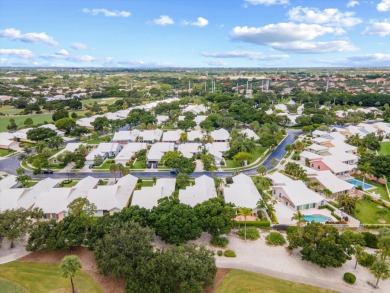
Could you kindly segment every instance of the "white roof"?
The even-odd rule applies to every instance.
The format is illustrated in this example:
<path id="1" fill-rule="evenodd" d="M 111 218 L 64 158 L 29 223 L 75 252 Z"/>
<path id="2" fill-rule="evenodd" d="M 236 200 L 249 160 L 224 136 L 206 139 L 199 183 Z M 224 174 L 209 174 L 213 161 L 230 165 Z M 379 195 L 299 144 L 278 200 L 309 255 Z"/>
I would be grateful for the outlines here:
<path id="1" fill-rule="evenodd" d="M 137 205 L 147 209 L 151 209 L 158 204 L 158 200 L 166 196 L 170 196 L 175 189 L 176 178 L 164 178 L 162 179 L 157 179 L 156 184 L 151 187 L 143 187 L 139 190 L 135 190 L 133 194 L 131 205 L 133 206 Z"/>
<path id="2" fill-rule="evenodd" d="M 5 132 L 0 132 L 0 139 L 11 140 L 14 138 L 14 134 L 13 133 Z"/>
<path id="3" fill-rule="evenodd" d="M 116 157 L 115 160 L 116 161 L 124 160 L 128 160 L 134 155 L 138 152 L 143 149 L 147 149 L 147 144 L 145 143 L 132 142 L 127 144 L 126 144 Z"/>
<path id="4" fill-rule="evenodd" d="M 384 131 L 385 135 L 390 134 L 390 125 L 389 123 L 379 122 L 374 124 L 373 125 L 373 126 L 380 130 Z"/>
<path id="5" fill-rule="evenodd" d="M 23 209 L 28 209 L 33 206 L 36 201 L 36 200 L 41 193 L 45 192 L 50 190 L 60 182 L 62 180 L 50 179 L 52 178 L 47 178 L 39 182 L 34 186 L 30 188 L 26 188 L 23 193 L 18 200 L 18 207 L 25 208 Z"/>
<path id="6" fill-rule="evenodd" d="M 198 125 L 202 122 L 207 119 L 207 116 L 205 115 L 199 115 L 194 118 L 194 122 Z"/>
<path id="7" fill-rule="evenodd" d="M 352 161 L 357 162 L 358 158 L 356 155 L 349 153 L 347 153 L 343 150 L 339 148 L 334 147 L 328 149 L 328 152 L 332 155 L 337 159 L 342 162 L 348 161 Z"/>
<path id="8" fill-rule="evenodd" d="M 193 207 L 197 204 L 201 203 L 217 196 L 217 192 L 216 192 L 214 180 L 210 177 L 204 175 L 195 179 L 195 185 L 189 186 L 184 189 L 179 190 L 179 197 L 180 201 Z"/>
<path id="9" fill-rule="evenodd" d="M 229 203 L 229 202 L 234 204 L 238 207 L 256 209 L 258 201 L 262 198 L 259 192 L 250 177 L 242 173 L 233 177 L 233 183 L 228 186 L 224 188 L 224 194 L 225 202 Z"/>
<path id="10" fill-rule="evenodd" d="M 202 131 L 196 130 L 192 130 L 187 132 L 187 137 L 188 141 L 195 141 L 196 138 L 197 140 L 197 138 L 201 140 L 203 138 L 203 134 Z"/>
<path id="11" fill-rule="evenodd" d="M 11 144 L 17 144 L 19 143 L 13 140 L 5 139 L 0 137 L 0 146 L 9 147 L 13 145 Z"/>
<path id="12" fill-rule="evenodd" d="M 134 130 L 128 131 L 121 131 L 115 132 L 114 136 L 112 140 L 112 141 L 116 142 L 117 141 L 135 141 L 141 132 L 139 130 L 135 129 Z"/>
<path id="13" fill-rule="evenodd" d="M 4 190 L 13 187 L 19 183 L 16 180 L 17 177 L 14 175 L 8 175 L 8 176 L 1 179 L 0 182 L 0 190 Z"/>
<path id="14" fill-rule="evenodd" d="M 139 133 L 139 137 L 142 137 L 142 140 L 145 141 L 160 141 L 162 134 L 163 136 L 163 131 L 160 129 L 157 129 L 153 130 L 145 130 Z"/>
<path id="15" fill-rule="evenodd" d="M 164 132 L 162 137 L 162 141 L 165 142 L 172 142 L 179 141 L 180 137 L 180 135 L 184 132 L 181 130 L 170 130 L 165 132 Z"/>
<path id="16" fill-rule="evenodd" d="M 192 156 L 196 153 L 202 152 L 201 151 L 200 147 L 203 145 L 200 143 L 183 143 L 178 146 L 178 151 L 180 151 L 183 155 L 184 157 L 188 158 L 192 158 Z"/>
<path id="17" fill-rule="evenodd" d="M 6 210 L 10 210 L 19 208 L 20 207 L 18 204 L 18 200 L 21 196 L 26 190 L 27 189 L 21 188 L 14 188 L 10 189 L 0 190 L 0 212 L 2 212 Z"/>
<path id="18" fill-rule="evenodd" d="M 115 152 L 119 150 L 119 144 L 117 143 L 101 143 L 97 146 L 98 147 L 94 149 L 86 156 L 86 160 L 89 161 L 94 160 L 95 156 L 100 155 L 100 156 L 104 156 L 107 153 L 111 152 Z"/>
<path id="19" fill-rule="evenodd" d="M 210 136 L 215 140 L 229 140 L 230 136 L 229 132 L 226 129 L 222 128 L 221 129 L 215 130 L 210 133 Z"/>
<path id="20" fill-rule="evenodd" d="M 313 144 L 309 146 L 305 149 L 316 151 L 323 151 L 328 149 L 329 148 L 321 145 L 315 144 Z"/>
<path id="21" fill-rule="evenodd" d="M 198 114 L 202 112 L 205 113 L 207 112 L 207 108 L 203 105 L 202 104 L 200 105 L 188 105 L 184 110 L 183 108 L 183 113 L 187 112 L 191 112 L 195 114 Z"/>
<path id="22" fill-rule="evenodd" d="M 207 143 L 206 145 L 206 149 L 210 151 L 212 149 L 223 153 L 224 152 L 228 151 L 230 148 L 229 143 L 227 142 L 215 142 L 211 143 Z"/>
<path id="23" fill-rule="evenodd" d="M 76 121 L 76 124 L 80 126 L 87 127 L 92 127 L 91 123 L 94 122 L 97 117 L 99 117 L 98 115 L 94 115 L 96 116 L 86 117 L 82 118 Z"/>
<path id="24" fill-rule="evenodd" d="M 169 119 L 169 116 L 163 115 L 157 115 L 156 117 L 157 121 L 157 125 L 161 125 L 162 124 Z"/>
<path id="25" fill-rule="evenodd" d="M 306 151 L 304 151 L 300 153 L 299 156 L 306 159 L 306 158 L 310 160 L 315 159 L 322 158 L 322 156 L 318 154 L 312 152 Z"/>
<path id="26" fill-rule="evenodd" d="M 257 140 L 259 139 L 259 136 L 252 130 L 248 128 L 240 131 L 241 134 L 245 134 L 247 138 Z"/>
<path id="27" fill-rule="evenodd" d="M 98 188 L 90 190 L 88 193 L 87 198 L 90 202 L 96 205 L 96 211 L 105 210 L 109 211 L 115 209 L 120 210 L 126 206 L 137 184 L 138 178 L 134 176 L 129 174 L 119 179 L 115 185 L 105 186 L 99 186 Z"/>
<path id="28" fill-rule="evenodd" d="M 66 211 L 69 204 L 68 198 L 74 189 L 70 187 L 71 188 L 57 188 L 49 190 L 50 191 L 43 192 L 38 196 L 33 208 L 40 208 L 45 213 L 55 213 L 57 214 L 63 211 Z"/>
<path id="29" fill-rule="evenodd" d="M 174 151 L 174 147 L 175 147 L 174 143 L 166 142 L 159 142 L 161 143 L 156 143 L 152 145 L 147 155 L 148 160 L 151 161 L 159 161 L 163 157 L 166 152 L 170 151 Z"/>
<path id="30" fill-rule="evenodd" d="M 355 186 L 339 178 L 330 171 L 329 170 L 321 171 L 315 171 L 316 175 L 312 178 L 316 178 L 320 183 L 322 185 L 333 193 L 343 192 L 343 191 L 347 190 L 351 190 L 355 188 Z M 305 167 L 305 169 L 311 169 L 306 167 Z"/>
<path id="31" fill-rule="evenodd" d="M 283 189 L 291 202 L 296 206 L 304 205 L 314 203 L 318 203 L 324 200 L 324 198 L 313 191 L 307 188 L 305 184 L 301 181 L 297 180 L 293 180 L 286 176 L 278 172 L 274 173 L 266 176 L 271 179 L 273 183 L 273 187 L 278 187 Z"/>
<path id="32" fill-rule="evenodd" d="M 322 162 L 326 165 L 335 173 L 347 172 L 352 170 L 356 168 L 356 165 L 352 165 L 346 164 L 340 161 L 335 157 L 331 155 L 332 156 L 326 156 L 322 158 Z"/>
<path id="33" fill-rule="evenodd" d="M 69 196 L 68 201 L 69 203 L 73 201 L 75 199 L 79 197 L 86 197 L 89 190 L 96 188 L 98 185 L 99 179 L 94 177 L 88 176 L 79 181 L 76 185 L 72 187 L 73 191 L 72 192 Z"/>

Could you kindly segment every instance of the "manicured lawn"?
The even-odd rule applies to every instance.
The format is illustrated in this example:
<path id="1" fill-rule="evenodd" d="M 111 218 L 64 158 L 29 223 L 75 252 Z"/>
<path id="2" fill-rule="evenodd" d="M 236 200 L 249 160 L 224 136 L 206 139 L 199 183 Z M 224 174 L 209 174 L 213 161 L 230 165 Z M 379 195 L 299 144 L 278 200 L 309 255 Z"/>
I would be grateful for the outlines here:
<path id="1" fill-rule="evenodd" d="M 49 123 L 52 122 L 52 113 L 48 114 L 39 114 L 25 115 L 5 116 L 0 116 L 0 132 L 4 132 L 8 131 L 7 128 L 8 123 L 9 125 L 9 121 L 12 117 L 14 119 L 16 124 L 21 128 L 25 128 L 23 123 L 27 118 L 31 118 L 33 120 L 34 124 L 43 124 L 45 121 Z"/>
<path id="2" fill-rule="evenodd" d="M 48 264 L 28 262 L 16 262 L 18 261 L 0 265 L 0 292 L 31 292 L 37 293 L 58 292 L 71 292 L 71 284 L 69 279 L 65 279 L 60 276 L 58 265 L 54 264 Z M 102 288 L 95 282 L 91 276 L 84 272 L 81 271 L 76 274 L 74 281 L 75 286 L 78 292 L 99 293 L 103 293 Z M 12 291 L 2 290 L 2 288 L 12 288 Z M 3 278 L 9 282 L 2 283 Z"/>
<path id="3" fill-rule="evenodd" d="M 385 155 L 390 155 L 390 141 L 386 142 L 381 143 L 381 148 L 379 152 L 380 154 Z"/>
<path id="4" fill-rule="evenodd" d="M 108 137 L 110 142 L 113 137 L 113 135 L 108 135 L 106 136 L 102 136 L 95 139 L 90 139 L 82 142 L 84 142 L 90 144 L 98 144 L 103 142 L 107 142 L 108 139 Z"/>
<path id="5" fill-rule="evenodd" d="M 2 278 L 0 278 L 0 292 L 4 292 L 21 293 L 28 293 L 28 291 L 18 284 Z"/>
<path id="6" fill-rule="evenodd" d="M 227 168 L 236 168 L 241 167 L 239 163 L 235 162 L 234 160 L 226 159 L 225 162 L 226 162 L 226 166 L 223 167 Z"/>
<path id="7" fill-rule="evenodd" d="M 66 183 L 62 184 L 62 187 L 72 187 L 76 185 L 79 181 L 80 180 L 73 180 L 69 183 Z M 66 181 L 68 180 L 63 180 Z"/>
<path id="8" fill-rule="evenodd" d="M 14 152 L 9 150 L 4 149 L 0 149 L 0 157 L 3 157 L 8 155 Z"/>
<path id="9" fill-rule="evenodd" d="M 7 115 L 11 115 L 20 113 L 20 112 L 24 110 L 22 109 L 18 109 L 14 107 L 9 105 L 5 105 L 5 106 L 0 107 L 0 113 Z"/>
<path id="10" fill-rule="evenodd" d="M 377 182 L 365 179 L 365 183 L 377 187 L 374 189 L 367 190 L 365 191 L 369 193 L 373 192 L 379 194 L 380 194 L 381 198 L 389 201 L 389 196 L 386 189 L 385 185 L 378 183 Z M 356 178 L 357 179 L 363 182 L 362 177 L 363 176 L 355 176 Z M 388 183 L 388 185 L 390 189 L 390 185 Z"/>
<path id="11" fill-rule="evenodd" d="M 251 162 L 249 164 L 253 163 L 255 161 L 260 157 L 262 156 L 266 149 L 265 147 L 257 146 L 251 153 L 253 158 Z M 239 163 L 234 162 L 234 160 L 226 159 L 225 162 L 226 162 L 226 166 L 223 166 L 222 169 L 231 168 L 237 168 L 242 167 Z M 246 166 L 242 166 L 244 167 Z"/>
<path id="12" fill-rule="evenodd" d="M 216 289 L 215 293 L 245 293 L 249 292 L 254 293 L 277 293 L 281 292 L 298 293 L 309 293 L 334 292 L 334 291 L 313 286 L 275 278 L 240 270 L 231 270 L 223 279 Z"/>
<path id="13" fill-rule="evenodd" d="M 105 161 L 104 162 L 101 166 L 94 167 L 94 169 L 109 169 L 111 165 L 115 163 L 116 162 L 111 160 L 113 159 L 109 159 Z"/>
<path id="14" fill-rule="evenodd" d="M 142 161 L 138 160 L 136 160 L 131 167 L 131 169 L 145 169 L 144 163 Z"/>
<path id="15" fill-rule="evenodd" d="M 34 186 L 39 182 L 37 181 L 30 181 L 23 187 L 25 188 L 29 188 Z"/>
<path id="16" fill-rule="evenodd" d="M 142 180 L 142 187 L 150 187 L 154 185 L 153 180 L 144 180 L 146 179 Z"/>
<path id="17" fill-rule="evenodd" d="M 369 200 L 368 200 L 363 199 L 358 202 L 356 209 L 357 211 L 353 216 L 360 220 L 362 224 L 379 224 L 378 220 L 382 218 L 386 221 L 386 224 L 390 224 L 390 209 L 383 207 L 382 209 L 378 208 L 378 203 L 373 202 Z M 379 215 L 378 212 L 380 210 L 387 210 L 387 214 L 383 216 Z"/>

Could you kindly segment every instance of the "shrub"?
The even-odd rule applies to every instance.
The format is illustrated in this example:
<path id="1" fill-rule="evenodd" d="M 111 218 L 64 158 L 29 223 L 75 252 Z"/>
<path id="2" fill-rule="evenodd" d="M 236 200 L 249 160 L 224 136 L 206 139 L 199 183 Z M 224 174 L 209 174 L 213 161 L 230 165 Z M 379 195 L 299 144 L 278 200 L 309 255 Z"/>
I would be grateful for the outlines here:
<path id="1" fill-rule="evenodd" d="M 358 258 L 358 262 L 361 266 L 366 267 L 371 267 L 371 266 L 374 262 L 376 260 L 375 256 L 371 254 L 364 251 L 363 251 L 359 257 Z"/>
<path id="2" fill-rule="evenodd" d="M 219 236 L 213 236 L 210 242 L 210 243 L 212 246 L 221 247 L 226 247 L 229 242 L 228 238 Z"/>
<path id="3" fill-rule="evenodd" d="M 378 237 L 376 235 L 369 232 L 363 232 L 362 234 L 363 236 L 367 247 L 375 249 L 379 248 L 378 247 Z"/>
<path id="4" fill-rule="evenodd" d="M 344 281 L 350 284 L 354 284 L 356 281 L 356 276 L 354 274 L 347 272 L 346 272 L 343 277 Z"/>
<path id="5" fill-rule="evenodd" d="M 246 223 L 247 227 L 252 227 L 265 228 L 269 228 L 270 226 L 270 222 L 266 220 L 261 220 L 263 221 L 247 221 Z M 237 221 L 236 223 L 236 227 L 240 227 L 244 226 L 244 222 L 242 221 Z"/>
<path id="6" fill-rule="evenodd" d="M 223 251 L 222 250 L 218 250 L 217 253 L 218 256 L 222 256 L 223 255 Z"/>
<path id="7" fill-rule="evenodd" d="M 236 257 L 236 253 L 232 250 L 227 250 L 224 252 L 224 256 L 227 257 Z"/>
<path id="8" fill-rule="evenodd" d="M 250 227 L 246 229 L 246 239 L 251 240 L 256 240 L 261 237 L 260 236 L 258 229 L 253 227 Z M 240 229 L 237 234 L 241 239 L 245 239 L 245 229 Z"/>
<path id="9" fill-rule="evenodd" d="M 289 225 L 279 224 L 277 225 L 275 225 L 271 228 L 278 231 L 287 231 L 290 226 Z"/>
<path id="10" fill-rule="evenodd" d="M 230 177 L 226 177 L 226 183 L 229 184 L 233 183 L 233 181 L 232 177 L 228 176 Z"/>
<path id="11" fill-rule="evenodd" d="M 294 234 L 298 229 L 298 227 L 294 226 L 290 226 L 286 229 L 286 233 L 289 234 Z"/>
<path id="12" fill-rule="evenodd" d="M 266 243 L 267 245 L 276 246 L 281 246 L 286 244 L 286 241 L 283 235 L 277 232 L 270 232 L 270 233 L 266 238 Z"/>

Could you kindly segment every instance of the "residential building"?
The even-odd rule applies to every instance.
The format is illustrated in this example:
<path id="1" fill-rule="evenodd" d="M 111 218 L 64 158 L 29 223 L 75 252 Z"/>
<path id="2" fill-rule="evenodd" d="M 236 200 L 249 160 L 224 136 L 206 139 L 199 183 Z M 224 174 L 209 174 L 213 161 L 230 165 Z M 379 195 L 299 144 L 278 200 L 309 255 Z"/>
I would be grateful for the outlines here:
<path id="1" fill-rule="evenodd" d="M 132 157 L 136 155 L 139 151 L 143 149 L 147 149 L 147 144 L 145 143 L 136 142 L 133 142 L 126 144 L 123 148 L 115 158 L 115 163 L 119 163 L 124 165 L 131 160 Z"/>
<path id="2" fill-rule="evenodd" d="M 160 142 L 152 145 L 147 155 L 147 159 L 149 163 L 159 163 L 166 152 L 173 151 L 175 150 L 175 145 L 174 143 L 164 142 Z"/>
<path id="3" fill-rule="evenodd" d="M 171 196 L 174 190 L 175 190 L 176 178 L 162 178 L 157 180 L 155 185 L 151 187 L 143 187 L 139 190 L 135 190 L 132 197 L 131 206 L 138 206 L 143 208 L 150 209 L 158 205 L 158 200 L 164 197 Z"/>
<path id="4" fill-rule="evenodd" d="M 96 156 L 100 156 L 104 159 L 108 158 L 112 158 L 116 156 L 120 151 L 123 147 L 117 143 L 101 143 L 96 147 L 98 148 L 93 149 L 86 157 L 85 165 L 93 164 Z"/>
<path id="5" fill-rule="evenodd" d="M 214 179 L 208 176 L 204 175 L 195 179 L 195 184 L 191 186 L 188 186 L 184 189 L 179 189 L 179 199 L 182 203 L 187 204 L 193 207 L 198 204 L 208 200 L 212 198 L 217 197 L 217 194 L 215 186 Z"/>
<path id="6" fill-rule="evenodd" d="M 179 145 L 178 146 L 178 151 L 180 151 L 183 155 L 183 156 L 187 158 L 191 158 L 195 155 L 202 152 L 202 144 L 200 143 L 183 143 Z"/>
<path id="7" fill-rule="evenodd" d="M 228 131 L 226 129 L 222 128 L 220 129 L 216 129 L 218 130 L 211 131 L 210 135 L 212 138 L 214 142 L 228 142 L 230 137 L 230 135 Z"/>
<path id="8" fill-rule="evenodd" d="M 134 129 L 135 130 L 127 131 L 121 131 L 115 132 L 112 142 L 122 144 L 120 145 L 125 145 L 131 142 L 136 142 L 138 137 L 141 133 L 141 131 Z"/>
<path id="9" fill-rule="evenodd" d="M 246 137 L 246 138 L 255 140 L 255 141 L 259 139 L 259 136 L 252 130 L 248 128 L 240 131 L 238 132 Z"/>
<path id="10" fill-rule="evenodd" d="M 179 143 L 181 134 L 185 132 L 181 130 L 169 130 L 164 132 L 162 137 L 162 141 L 165 142 Z"/>

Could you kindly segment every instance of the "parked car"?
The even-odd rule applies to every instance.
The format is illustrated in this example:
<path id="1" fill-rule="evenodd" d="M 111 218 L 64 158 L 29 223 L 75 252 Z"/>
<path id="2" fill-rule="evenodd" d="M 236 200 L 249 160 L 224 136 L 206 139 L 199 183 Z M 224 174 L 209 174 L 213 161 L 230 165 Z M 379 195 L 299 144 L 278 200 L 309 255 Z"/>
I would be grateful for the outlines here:
<path id="1" fill-rule="evenodd" d="M 92 169 L 94 166 L 94 164 L 90 164 L 89 167 L 89 169 Z"/>
<path id="2" fill-rule="evenodd" d="M 42 174 L 53 174 L 53 170 L 47 169 L 48 170 L 44 170 L 43 169 Z"/>
<path id="3" fill-rule="evenodd" d="M 176 174 L 180 173 L 175 169 L 172 169 L 171 171 L 170 169 L 170 174 L 178 175 Z"/>
<path id="4" fill-rule="evenodd" d="M 152 164 L 150 163 L 149 164 L 148 162 L 147 167 L 149 170 L 152 166 Z"/>

